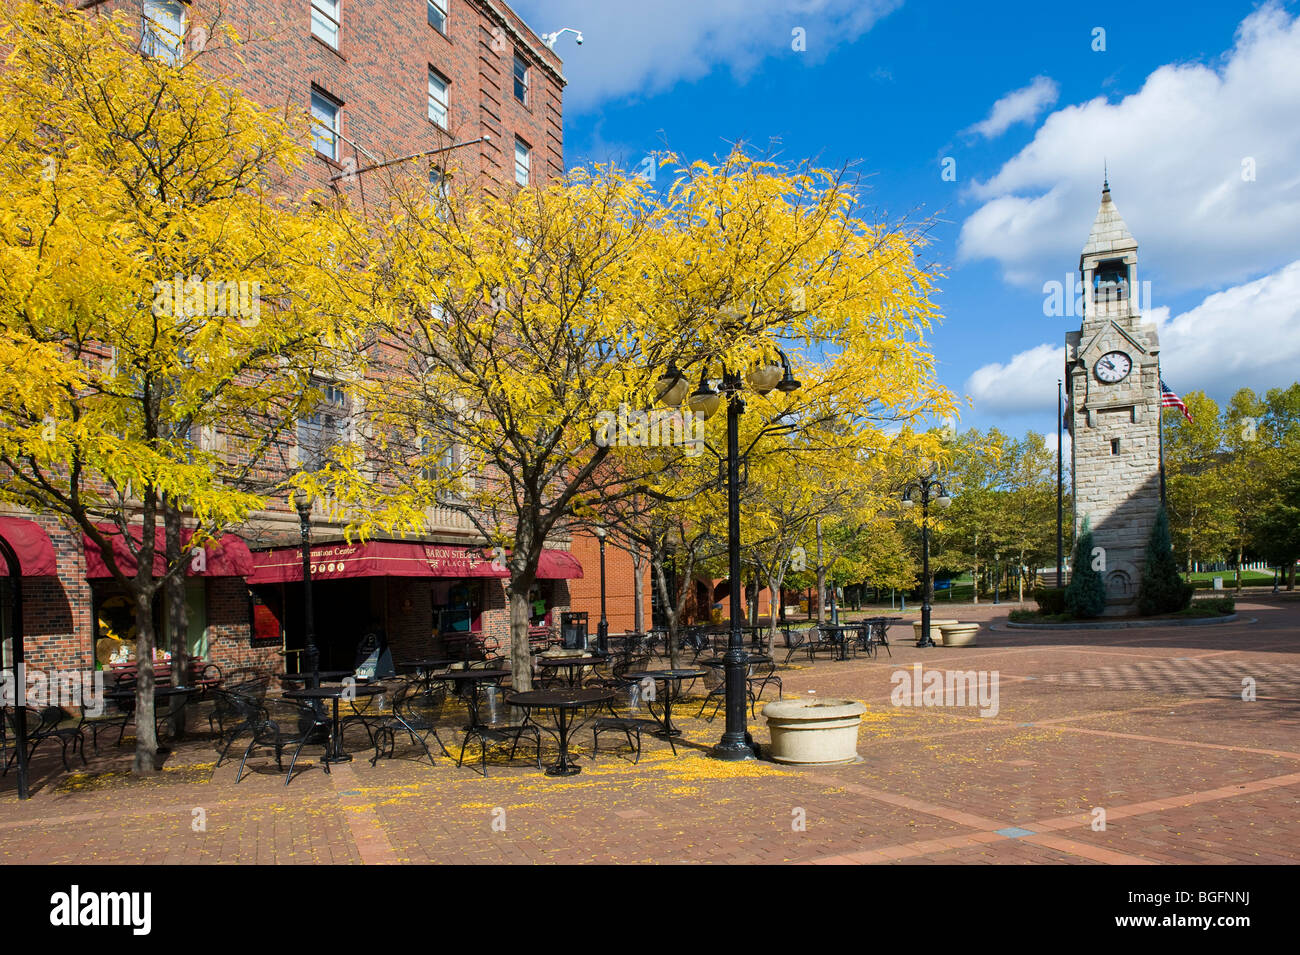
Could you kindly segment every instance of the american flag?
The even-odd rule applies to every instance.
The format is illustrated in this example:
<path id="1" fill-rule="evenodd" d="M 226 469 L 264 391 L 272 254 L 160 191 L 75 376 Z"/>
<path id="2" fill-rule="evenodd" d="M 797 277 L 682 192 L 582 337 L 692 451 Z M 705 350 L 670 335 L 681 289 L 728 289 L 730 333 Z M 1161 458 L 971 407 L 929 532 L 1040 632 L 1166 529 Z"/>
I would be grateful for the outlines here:
<path id="1" fill-rule="evenodd" d="M 1162 407 L 1176 407 L 1180 409 L 1189 423 L 1193 420 L 1186 405 L 1180 397 L 1161 379 L 1160 383 L 1162 394 Z"/>

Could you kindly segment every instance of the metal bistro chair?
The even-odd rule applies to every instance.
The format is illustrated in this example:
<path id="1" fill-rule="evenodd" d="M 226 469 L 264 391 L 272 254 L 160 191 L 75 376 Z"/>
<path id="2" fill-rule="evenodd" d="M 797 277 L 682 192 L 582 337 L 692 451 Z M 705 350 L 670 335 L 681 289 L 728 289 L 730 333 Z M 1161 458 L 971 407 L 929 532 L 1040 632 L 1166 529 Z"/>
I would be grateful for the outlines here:
<path id="1" fill-rule="evenodd" d="M 816 626 L 800 630 L 795 630 L 787 626 L 782 629 L 784 648 L 788 651 L 782 665 L 788 665 L 796 653 L 807 650 L 809 643 L 818 639 L 818 632 Z"/>
<path id="2" fill-rule="evenodd" d="M 62 751 L 61 755 L 65 771 L 72 771 L 68 760 L 68 745 L 72 745 L 74 755 L 80 753 L 84 766 L 87 762 L 84 752 L 84 737 L 79 727 L 70 727 L 62 725 L 74 718 L 58 706 L 46 706 L 41 708 L 25 707 L 27 715 L 27 760 L 31 760 L 40 744 L 50 739 L 60 741 Z M 16 727 L 13 722 L 15 713 L 7 708 L 4 715 L 14 735 L 15 744 L 21 745 L 17 739 Z M 4 774 L 17 757 L 16 747 L 5 763 Z"/>
<path id="3" fill-rule="evenodd" d="M 430 684 L 420 679 L 410 679 L 398 688 L 393 698 L 392 713 L 374 722 L 372 739 L 376 754 L 370 760 L 372 767 L 384 753 L 384 744 L 387 743 L 387 756 L 393 759 L 396 737 L 405 733 L 413 744 L 419 744 L 433 766 L 434 758 L 428 744 L 428 738 L 433 737 L 445 757 L 450 758 L 450 754 L 438 733 L 437 727 L 448 694 L 445 684 Z"/>
<path id="4" fill-rule="evenodd" d="M 274 700 L 269 704 L 255 703 L 235 696 L 236 705 L 245 711 L 247 720 L 252 730 L 252 738 L 245 751 L 237 773 L 236 783 L 240 782 L 246 762 L 255 747 L 269 747 L 274 749 L 278 769 L 284 770 L 282 759 L 284 750 L 292 746 L 294 750 L 285 781 L 286 787 L 291 780 L 294 767 L 303 747 L 309 743 L 326 743 L 330 729 L 330 722 L 319 715 L 313 705 L 280 699 Z M 269 706 L 278 706 L 285 714 L 279 722 L 271 718 Z M 329 762 L 322 760 L 325 773 L 329 773 Z"/>
<path id="5" fill-rule="evenodd" d="M 884 617 L 871 621 L 866 630 L 866 638 L 869 649 L 874 655 L 878 655 L 878 650 L 881 646 L 886 649 L 888 655 L 892 658 L 892 652 L 887 637 L 887 631 L 890 621 Z"/>
<path id="6" fill-rule="evenodd" d="M 502 703 L 502 688 L 495 686 L 485 686 L 483 690 L 484 698 L 479 708 L 479 722 L 466 727 L 461 749 L 457 762 L 458 769 L 463 765 L 467 745 L 471 738 L 478 740 L 481 749 L 480 758 L 482 775 L 486 778 L 488 743 L 510 743 L 509 760 L 513 760 L 520 739 L 526 735 L 531 736 L 535 744 L 537 769 L 542 769 L 541 754 L 542 744 L 539 726 L 525 719 L 514 723 Z"/>
<path id="7" fill-rule="evenodd" d="M 643 704 L 641 683 L 620 675 L 621 698 L 626 701 L 624 713 L 620 714 L 612 700 L 607 706 L 611 715 L 597 718 L 592 722 L 593 744 L 592 757 L 594 761 L 598 753 L 601 734 L 612 732 L 623 735 L 631 751 L 635 753 L 634 764 L 639 762 L 642 751 L 642 738 L 645 733 L 653 734 L 660 726 L 657 720 L 639 715 Z M 649 663 L 651 656 L 647 653 L 629 661 L 627 665 L 620 668 L 623 674 L 644 669 Z M 666 736 L 675 757 L 677 753 L 673 737 Z"/>
<path id="8" fill-rule="evenodd" d="M 214 726 L 220 752 L 217 767 L 223 762 L 235 740 L 246 732 L 252 732 L 253 725 L 249 718 L 263 701 L 270 681 L 269 677 L 259 676 L 255 678 L 213 689 L 210 694 L 213 700 L 213 708 L 209 716 L 210 731 Z"/>

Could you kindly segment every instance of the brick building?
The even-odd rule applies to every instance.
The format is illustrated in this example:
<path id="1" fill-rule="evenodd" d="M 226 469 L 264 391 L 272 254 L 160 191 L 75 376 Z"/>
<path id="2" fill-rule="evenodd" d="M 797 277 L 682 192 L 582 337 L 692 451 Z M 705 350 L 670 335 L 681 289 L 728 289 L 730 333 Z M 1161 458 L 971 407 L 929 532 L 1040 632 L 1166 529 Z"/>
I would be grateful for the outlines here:
<path id="1" fill-rule="evenodd" d="M 356 202 L 376 193 L 394 161 L 416 156 L 401 172 L 428 177 L 430 190 L 442 189 L 447 180 L 492 194 L 550 180 L 563 174 L 562 93 L 562 61 L 511 9 L 493 0 L 82 0 L 76 4 L 89 17 L 125 10 L 141 31 L 142 54 L 173 60 L 200 52 L 256 101 L 310 117 L 313 154 L 295 187 L 345 192 Z M 316 508 L 311 519 L 315 618 L 322 667 L 351 667 L 358 637 L 383 628 L 396 655 L 445 649 L 443 638 L 505 644 L 510 630 L 503 583 L 486 565 L 483 543 L 465 516 L 444 508 L 429 512 L 426 533 L 397 542 L 373 542 L 342 555 L 342 527 Z M 251 566 L 211 560 L 186 581 L 191 650 L 222 664 L 281 669 L 303 644 L 303 585 L 298 551 L 299 517 L 287 500 L 274 502 L 236 532 L 251 552 Z M 111 580 L 94 579 L 81 535 L 54 519 L 9 511 L 10 515 L 32 521 L 45 532 L 56 554 L 58 576 L 27 577 L 23 592 L 27 662 L 33 668 L 86 668 L 115 644 L 104 637 L 128 637 L 133 616 Z M 568 581 L 583 573 L 575 560 L 557 551 L 543 561 L 535 597 L 534 623 L 554 626 L 569 603 Z M 232 26 L 241 39 L 238 59 L 214 41 L 222 24 Z M 299 422 L 299 444 L 314 422 Z M 380 552 L 401 558 L 385 565 Z M 305 465 L 297 450 L 290 464 Z"/>

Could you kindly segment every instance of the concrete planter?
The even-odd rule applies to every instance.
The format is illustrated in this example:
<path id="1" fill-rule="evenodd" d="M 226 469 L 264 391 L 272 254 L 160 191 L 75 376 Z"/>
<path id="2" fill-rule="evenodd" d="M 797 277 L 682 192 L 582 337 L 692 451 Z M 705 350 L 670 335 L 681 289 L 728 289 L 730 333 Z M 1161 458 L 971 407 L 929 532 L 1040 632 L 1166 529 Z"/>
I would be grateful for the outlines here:
<path id="1" fill-rule="evenodd" d="M 765 705 L 762 712 L 767 721 L 771 739 L 766 755 L 775 762 L 800 765 L 852 763 L 859 760 L 856 748 L 858 728 L 866 708 L 864 704 L 849 700 L 800 698 L 772 702 Z"/>
<path id="2" fill-rule="evenodd" d="M 944 646 L 956 647 L 975 646 L 977 633 L 980 625 L 976 623 L 962 623 L 946 624 L 942 628 L 943 642 Z"/>
<path id="3" fill-rule="evenodd" d="M 935 644 L 940 645 L 945 644 L 941 627 L 960 623 L 955 619 L 938 619 L 932 617 L 930 623 L 930 638 Z M 915 640 L 919 644 L 922 638 L 922 622 L 918 620 L 912 623 Z"/>

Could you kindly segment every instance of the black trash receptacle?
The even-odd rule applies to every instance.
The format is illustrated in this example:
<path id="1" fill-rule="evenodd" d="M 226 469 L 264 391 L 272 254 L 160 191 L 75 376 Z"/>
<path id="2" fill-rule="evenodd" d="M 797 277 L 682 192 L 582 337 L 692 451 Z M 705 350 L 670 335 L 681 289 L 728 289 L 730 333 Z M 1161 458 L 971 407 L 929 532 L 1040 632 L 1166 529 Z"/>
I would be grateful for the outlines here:
<path id="1" fill-rule="evenodd" d="M 587 649 L 588 621 L 588 612 L 583 612 L 566 612 L 561 614 L 561 644 L 566 649 Z"/>

